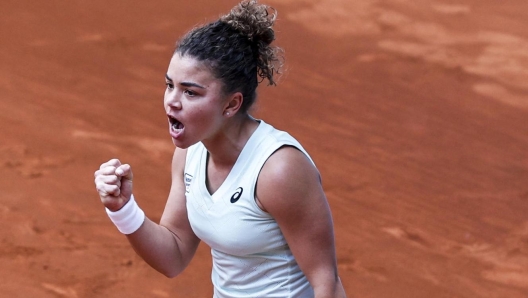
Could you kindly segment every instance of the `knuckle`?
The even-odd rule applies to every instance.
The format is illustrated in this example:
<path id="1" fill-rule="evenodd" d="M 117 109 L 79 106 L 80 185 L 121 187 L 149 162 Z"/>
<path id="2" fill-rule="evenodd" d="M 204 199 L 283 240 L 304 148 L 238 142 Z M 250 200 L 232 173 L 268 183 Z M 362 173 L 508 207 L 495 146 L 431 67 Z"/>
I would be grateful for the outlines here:
<path id="1" fill-rule="evenodd" d="M 101 171 L 101 174 L 104 175 L 109 175 L 114 174 L 116 167 L 112 166 L 108 166 L 104 167 Z"/>
<path id="2" fill-rule="evenodd" d="M 99 194 L 104 195 L 108 194 L 107 193 L 107 190 L 104 184 L 97 184 L 96 186 L 96 190 L 97 190 Z"/>

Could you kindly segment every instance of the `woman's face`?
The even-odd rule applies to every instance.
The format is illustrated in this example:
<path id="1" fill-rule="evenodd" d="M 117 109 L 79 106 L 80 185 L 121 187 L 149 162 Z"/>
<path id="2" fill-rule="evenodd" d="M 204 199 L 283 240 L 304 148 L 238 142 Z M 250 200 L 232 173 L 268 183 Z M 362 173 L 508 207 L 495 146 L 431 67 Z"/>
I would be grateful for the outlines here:
<path id="1" fill-rule="evenodd" d="M 168 117 L 170 134 L 175 145 L 180 148 L 186 148 L 200 141 L 214 138 L 225 121 L 224 112 L 226 105 L 226 98 L 222 92 L 222 83 L 219 79 L 215 78 L 209 69 L 202 63 L 191 57 L 181 57 L 177 52 L 171 59 L 166 76 L 166 84 L 167 86 L 164 97 L 164 106 Z"/>

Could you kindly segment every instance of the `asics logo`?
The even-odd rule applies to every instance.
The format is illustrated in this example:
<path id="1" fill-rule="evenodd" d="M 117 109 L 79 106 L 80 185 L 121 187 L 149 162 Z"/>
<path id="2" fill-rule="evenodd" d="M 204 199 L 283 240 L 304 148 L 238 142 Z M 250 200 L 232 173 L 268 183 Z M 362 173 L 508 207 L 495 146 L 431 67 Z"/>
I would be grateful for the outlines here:
<path id="1" fill-rule="evenodd" d="M 240 198 L 243 192 L 243 188 L 242 187 L 238 187 L 240 188 L 237 188 L 235 193 L 232 196 L 230 200 L 231 203 L 233 203 L 237 202 Z"/>

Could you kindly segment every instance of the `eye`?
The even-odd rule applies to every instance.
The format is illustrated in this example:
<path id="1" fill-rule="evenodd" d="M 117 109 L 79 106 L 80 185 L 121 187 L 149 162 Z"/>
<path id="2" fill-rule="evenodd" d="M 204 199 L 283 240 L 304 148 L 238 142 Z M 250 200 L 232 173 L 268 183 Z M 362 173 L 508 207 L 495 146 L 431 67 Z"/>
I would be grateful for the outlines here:
<path id="1" fill-rule="evenodd" d="M 165 84 L 168 90 L 169 89 L 171 90 L 174 89 L 174 85 L 172 83 L 168 82 L 165 83 Z"/>
<path id="2" fill-rule="evenodd" d="M 187 89 L 185 91 L 184 89 L 184 94 L 190 97 L 193 97 L 197 95 L 197 93 L 191 90 Z"/>

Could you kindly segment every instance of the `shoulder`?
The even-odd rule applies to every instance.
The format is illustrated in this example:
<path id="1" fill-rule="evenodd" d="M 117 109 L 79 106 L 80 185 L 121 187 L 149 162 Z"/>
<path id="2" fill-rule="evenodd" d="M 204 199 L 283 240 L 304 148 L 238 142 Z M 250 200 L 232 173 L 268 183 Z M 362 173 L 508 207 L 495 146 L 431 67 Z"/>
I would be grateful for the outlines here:
<path id="1" fill-rule="evenodd" d="M 188 149 L 184 149 L 176 148 L 173 155 L 172 164 L 172 171 L 173 177 L 178 176 L 182 176 L 185 168 L 185 166 L 187 154 Z"/>
<path id="2" fill-rule="evenodd" d="M 173 156 L 172 165 L 172 169 L 173 173 L 176 172 L 180 172 L 180 170 L 182 174 L 185 169 L 186 163 L 194 158 L 199 158 L 202 151 L 203 145 L 201 142 L 199 142 L 189 147 L 184 149 L 177 147 L 174 152 Z"/>
<path id="3" fill-rule="evenodd" d="M 297 178 L 318 178 L 319 174 L 314 165 L 306 154 L 296 147 L 289 145 L 283 145 L 269 156 L 269 157 L 263 166 L 261 172 L 259 179 L 268 180 L 272 180 L 269 182 L 278 183 L 286 183 L 290 184 L 290 180 L 294 180 L 292 176 L 293 174 Z"/>
<path id="4" fill-rule="evenodd" d="M 297 148 L 292 146 L 283 146 L 274 152 L 267 160 L 262 168 L 257 181 L 256 197 L 262 208 L 266 211 L 271 213 L 278 208 L 284 208 L 291 204 L 301 203 L 306 200 L 310 200 L 310 193 L 315 194 L 322 194 L 320 176 L 318 171 L 308 156 Z"/>

